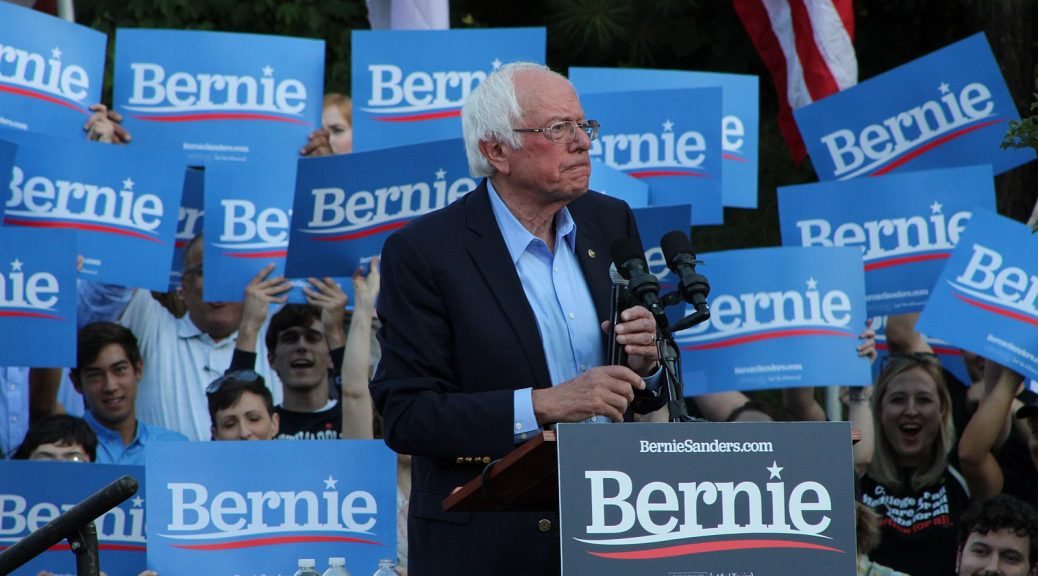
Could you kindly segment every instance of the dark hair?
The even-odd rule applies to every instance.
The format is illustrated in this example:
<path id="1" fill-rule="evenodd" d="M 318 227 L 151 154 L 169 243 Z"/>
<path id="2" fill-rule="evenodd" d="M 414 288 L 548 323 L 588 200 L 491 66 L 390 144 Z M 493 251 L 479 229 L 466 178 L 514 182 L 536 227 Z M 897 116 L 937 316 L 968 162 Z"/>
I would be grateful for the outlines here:
<path id="1" fill-rule="evenodd" d="M 747 402 L 733 410 L 726 420 L 726 422 L 735 422 L 739 416 L 746 412 L 758 412 L 764 414 L 776 422 L 783 422 L 792 420 L 784 412 L 767 403 L 755 400 L 748 400 Z"/>
<path id="2" fill-rule="evenodd" d="M 250 392 L 260 396 L 264 401 L 265 407 L 270 415 L 274 415 L 274 405 L 271 391 L 267 387 L 262 376 L 256 375 L 255 379 L 245 380 L 235 378 L 231 375 L 224 375 L 225 381 L 213 392 L 207 393 L 208 407 L 212 425 L 216 427 L 216 412 L 226 409 L 238 402 L 245 392 Z"/>
<path id="3" fill-rule="evenodd" d="M 308 304 L 287 304 L 271 317 L 265 337 L 265 342 L 268 352 L 272 354 L 276 347 L 281 332 L 295 327 L 308 328 L 315 321 L 321 321 L 321 308 Z"/>
<path id="4" fill-rule="evenodd" d="M 142 361 L 136 337 L 127 327 L 111 322 L 95 322 L 85 326 L 79 330 L 77 340 L 77 364 L 73 372 L 77 377 L 80 370 L 84 368 L 96 360 L 102 349 L 111 344 L 119 344 L 123 349 L 129 361 L 135 366 Z"/>
<path id="5" fill-rule="evenodd" d="M 989 532 L 1006 529 L 1021 537 L 1028 537 L 1029 541 L 1028 566 L 1033 567 L 1038 561 L 1038 513 L 1030 504 L 1008 494 L 1003 493 L 986 500 L 972 502 L 962 515 L 959 524 L 959 547 L 963 549 L 970 533 L 988 534 Z"/>
<path id="6" fill-rule="evenodd" d="M 98 440 L 95 432 L 84 419 L 66 414 L 58 414 L 46 417 L 33 424 L 29 429 L 21 445 L 11 458 L 15 460 L 27 460 L 38 447 L 45 444 L 70 445 L 81 445 L 92 462 L 96 460 L 96 453 Z"/>

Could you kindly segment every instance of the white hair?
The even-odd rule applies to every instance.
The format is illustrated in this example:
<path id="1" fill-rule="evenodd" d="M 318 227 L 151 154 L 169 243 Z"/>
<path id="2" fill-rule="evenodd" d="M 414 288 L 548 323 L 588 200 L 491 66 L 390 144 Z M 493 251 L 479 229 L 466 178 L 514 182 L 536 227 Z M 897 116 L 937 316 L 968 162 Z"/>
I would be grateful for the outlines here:
<path id="1" fill-rule="evenodd" d="M 492 177 L 496 171 L 480 150 L 480 141 L 496 142 L 517 149 L 523 147 L 520 135 L 512 130 L 523 118 L 524 113 L 517 100 L 514 77 L 518 72 L 535 71 L 547 72 L 568 81 L 565 77 L 540 64 L 529 62 L 514 62 L 502 66 L 490 74 L 467 98 L 462 110 L 463 135 L 470 172 L 473 177 Z"/>

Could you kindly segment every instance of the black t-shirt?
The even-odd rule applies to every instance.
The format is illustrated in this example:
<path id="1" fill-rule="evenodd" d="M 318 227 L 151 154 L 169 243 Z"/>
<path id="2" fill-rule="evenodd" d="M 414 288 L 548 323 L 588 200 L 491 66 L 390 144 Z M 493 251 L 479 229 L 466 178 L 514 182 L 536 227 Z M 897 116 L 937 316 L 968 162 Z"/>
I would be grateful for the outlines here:
<path id="1" fill-rule="evenodd" d="M 303 440 L 324 439 L 341 439 L 342 421 L 342 410 L 337 400 L 330 408 L 313 413 L 289 411 L 280 406 L 274 408 L 280 419 L 279 432 L 275 439 Z"/>

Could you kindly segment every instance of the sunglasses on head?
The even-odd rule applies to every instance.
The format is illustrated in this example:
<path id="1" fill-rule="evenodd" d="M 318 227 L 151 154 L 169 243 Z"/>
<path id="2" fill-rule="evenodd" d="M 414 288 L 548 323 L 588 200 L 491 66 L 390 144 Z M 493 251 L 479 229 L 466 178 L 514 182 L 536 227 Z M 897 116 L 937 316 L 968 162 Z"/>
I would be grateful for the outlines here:
<path id="1" fill-rule="evenodd" d="M 227 373 L 211 382 L 206 389 L 206 394 L 209 395 L 216 393 L 226 384 L 232 382 L 252 383 L 261 379 L 261 376 L 253 370 L 239 370 Z"/>

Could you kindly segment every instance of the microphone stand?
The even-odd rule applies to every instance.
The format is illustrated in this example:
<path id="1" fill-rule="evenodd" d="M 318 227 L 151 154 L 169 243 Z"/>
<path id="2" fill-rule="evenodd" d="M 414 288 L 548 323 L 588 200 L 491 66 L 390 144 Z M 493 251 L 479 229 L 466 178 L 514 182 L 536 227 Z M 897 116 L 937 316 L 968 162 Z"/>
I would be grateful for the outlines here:
<path id="1" fill-rule="evenodd" d="M 709 308 L 704 305 L 692 314 L 669 326 L 665 316 L 657 317 L 658 330 L 657 335 L 657 347 L 667 383 L 669 396 L 668 407 L 671 422 L 690 422 L 703 420 L 689 416 L 683 394 L 683 381 L 680 351 L 672 332 L 689 328 L 709 319 L 710 315 Z M 661 298 L 663 307 L 679 304 L 683 302 L 681 296 L 676 292 L 671 292 Z"/>

